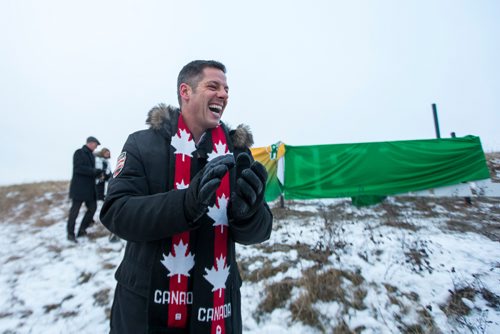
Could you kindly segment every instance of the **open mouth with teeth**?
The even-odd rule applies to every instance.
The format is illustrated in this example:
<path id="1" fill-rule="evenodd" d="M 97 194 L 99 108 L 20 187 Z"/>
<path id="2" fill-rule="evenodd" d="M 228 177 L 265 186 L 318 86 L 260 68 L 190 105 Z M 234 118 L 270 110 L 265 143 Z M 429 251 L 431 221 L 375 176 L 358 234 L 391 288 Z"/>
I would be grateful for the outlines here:
<path id="1" fill-rule="evenodd" d="M 211 104 L 208 106 L 211 111 L 215 114 L 220 117 L 222 112 L 223 107 L 219 105 L 215 104 Z"/>

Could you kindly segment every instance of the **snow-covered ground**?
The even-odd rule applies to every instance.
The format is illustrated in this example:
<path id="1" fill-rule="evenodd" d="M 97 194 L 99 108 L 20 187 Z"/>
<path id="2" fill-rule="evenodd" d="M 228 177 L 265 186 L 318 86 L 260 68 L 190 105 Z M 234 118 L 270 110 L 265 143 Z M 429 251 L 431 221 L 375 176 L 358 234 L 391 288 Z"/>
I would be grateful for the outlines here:
<path id="1" fill-rule="evenodd" d="M 244 281 L 242 289 L 244 333 L 486 333 L 495 334 L 500 332 L 500 198 L 473 199 L 472 205 L 466 205 L 461 198 L 443 199 L 421 197 L 389 199 L 382 204 L 367 208 L 355 208 L 346 200 L 288 202 L 285 209 L 275 208 L 275 221 L 271 240 L 257 246 L 237 246 Z M 66 220 L 69 204 L 63 191 L 49 193 L 36 200 L 45 205 L 29 210 L 32 203 L 20 202 L 9 206 L 0 218 L 0 333 L 108 333 L 108 319 L 115 283 L 113 274 L 122 256 L 124 242 L 110 243 L 106 231 L 98 221 L 90 229 L 90 235 L 74 244 L 66 240 Z M 13 203 L 22 195 L 12 191 L 5 196 Z M 277 291 L 285 291 L 281 298 Z"/>
<path id="2" fill-rule="evenodd" d="M 348 201 L 340 201 L 325 208 L 324 202 L 318 201 L 313 205 L 306 205 L 302 202 L 287 205 L 288 211 L 298 210 L 312 212 L 319 210 L 329 211 L 335 208 L 330 217 L 332 223 L 337 226 L 333 231 L 325 226 L 325 215 L 313 215 L 307 218 L 277 220 L 278 229 L 272 235 L 270 245 L 306 245 L 320 253 L 319 245 L 325 246 L 329 239 L 334 252 L 316 269 L 320 273 L 333 268 L 344 272 L 359 273 L 364 279 L 362 286 L 366 292 L 362 308 L 348 307 L 335 300 L 329 302 L 319 301 L 311 306 L 319 313 L 319 325 L 312 328 L 291 320 L 292 315 L 288 308 L 293 302 L 293 297 L 281 308 L 267 315 L 259 323 L 253 316 L 262 298 L 265 286 L 285 278 L 300 279 L 307 268 L 312 267 L 315 263 L 306 259 L 297 259 L 297 252 L 284 252 L 275 251 L 268 255 L 275 266 L 281 261 L 297 262 L 286 271 L 260 282 L 244 284 L 243 289 L 247 333 L 311 333 L 332 332 L 331 328 L 339 328 L 342 321 L 353 331 L 357 329 L 362 333 L 500 333 L 500 201 L 479 202 L 475 200 L 473 206 L 465 206 L 461 198 L 452 200 L 457 211 L 451 211 L 441 206 L 431 198 L 417 200 L 426 205 L 423 212 L 411 201 L 389 200 L 383 207 L 358 209 L 350 205 Z M 446 316 L 440 306 L 446 305 L 451 293 L 470 287 L 478 291 L 483 288 L 495 295 L 493 303 L 476 292 L 470 299 L 463 298 L 463 302 L 471 308 L 469 315 L 454 320 Z M 256 258 L 255 250 L 250 247 L 239 247 L 240 257 Z M 464 227 L 453 231 L 453 222 L 468 222 L 473 228 Z M 427 317 L 434 322 L 424 327 Z M 494 236 L 485 230 L 497 231 Z M 484 229 L 484 234 L 476 232 Z M 424 310 L 426 317 L 421 318 Z"/>
<path id="3" fill-rule="evenodd" d="M 53 207 L 46 217 L 50 225 L 45 225 L 41 220 L 28 218 L 24 221 L 5 221 L 1 223 L 0 276 L 0 333 L 107 333 L 109 329 L 107 317 L 111 304 L 115 282 L 113 277 L 114 271 L 120 260 L 123 243 L 110 243 L 107 238 L 107 234 L 98 222 L 90 228 L 91 238 L 83 238 L 77 245 L 66 240 L 66 219 L 69 206 L 66 201 L 61 207 Z"/>

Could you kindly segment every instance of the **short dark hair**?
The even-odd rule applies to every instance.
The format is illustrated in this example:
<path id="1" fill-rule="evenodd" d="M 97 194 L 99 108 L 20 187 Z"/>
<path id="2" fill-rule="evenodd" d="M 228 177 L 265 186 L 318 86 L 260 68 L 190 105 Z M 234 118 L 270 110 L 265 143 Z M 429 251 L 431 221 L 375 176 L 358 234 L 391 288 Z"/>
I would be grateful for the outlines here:
<path id="1" fill-rule="evenodd" d="M 224 73 L 226 73 L 226 67 L 220 62 L 212 60 L 194 60 L 184 66 L 179 73 L 177 81 L 177 91 L 179 106 L 181 106 L 180 86 L 183 82 L 187 84 L 194 89 L 195 89 L 202 78 L 203 70 L 208 67 L 211 68 L 215 68 L 220 70 Z"/>

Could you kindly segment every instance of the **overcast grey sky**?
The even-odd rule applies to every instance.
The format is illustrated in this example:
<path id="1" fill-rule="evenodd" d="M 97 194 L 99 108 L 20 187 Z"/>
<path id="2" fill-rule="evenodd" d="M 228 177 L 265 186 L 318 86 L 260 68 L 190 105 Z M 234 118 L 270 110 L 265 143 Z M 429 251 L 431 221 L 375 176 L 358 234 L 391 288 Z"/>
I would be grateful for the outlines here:
<path id="1" fill-rule="evenodd" d="M 168 1 L 131 1 L 1 0 L 0 5 L 0 95 L 2 158 L 0 173 L 0 184 L 50 180 L 70 180 L 73 151 L 83 145 L 87 136 L 95 136 L 112 151 L 112 165 L 129 133 L 145 128 L 144 122 L 149 109 L 160 102 L 177 105 L 176 79 L 181 66 L 194 59 L 216 59 L 226 64 L 231 99 L 222 120 L 234 127 L 240 123 L 247 123 L 253 130 L 257 147 L 281 141 L 291 145 L 303 145 L 425 139 L 435 138 L 431 104 L 437 103 L 442 136 L 447 137 L 452 130 L 460 136 L 470 134 L 480 136 L 485 152 L 500 151 L 500 0 L 403 0 L 245 1 Z"/>

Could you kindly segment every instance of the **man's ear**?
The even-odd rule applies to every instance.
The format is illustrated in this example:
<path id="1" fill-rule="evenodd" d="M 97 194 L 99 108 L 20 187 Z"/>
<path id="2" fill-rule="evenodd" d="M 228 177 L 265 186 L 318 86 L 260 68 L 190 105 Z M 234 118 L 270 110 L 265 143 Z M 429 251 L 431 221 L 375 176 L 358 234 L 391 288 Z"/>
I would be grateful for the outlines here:
<path id="1" fill-rule="evenodd" d="M 189 100 L 192 90 L 190 86 L 189 85 L 185 83 L 181 83 L 179 87 L 179 89 L 180 95 L 183 100 Z"/>

